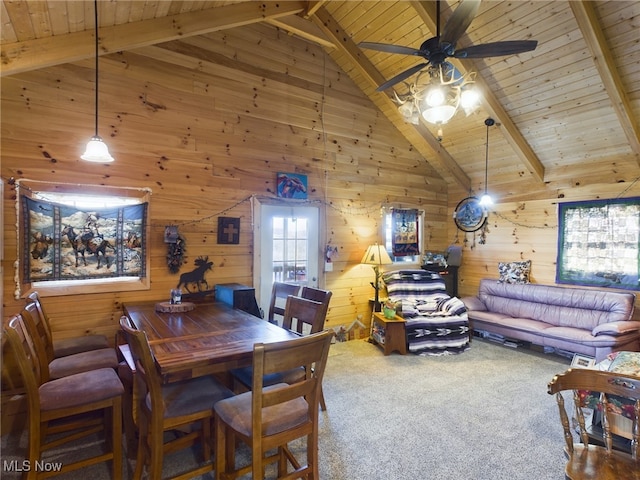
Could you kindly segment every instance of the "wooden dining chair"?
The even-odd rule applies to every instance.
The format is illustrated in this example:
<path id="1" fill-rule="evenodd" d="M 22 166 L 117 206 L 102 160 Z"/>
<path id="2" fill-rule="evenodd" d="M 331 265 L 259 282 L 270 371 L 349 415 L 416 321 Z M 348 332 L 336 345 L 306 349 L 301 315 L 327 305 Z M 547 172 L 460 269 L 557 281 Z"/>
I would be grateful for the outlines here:
<path id="1" fill-rule="evenodd" d="M 28 302 L 21 313 L 24 322 L 34 343 L 40 365 L 40 373 L 44 382 L 78 373 L 103 368 L 111 368 L 116 369 L 118 365 L 118 358 L 114 348 L 103 348 L 55 358 L 50 338 L 47 333 L 47 326 L 38 313 L 36 302 Z"/>
<path id="2" fill-rule="evenodd" d="M 93 457 L 85 458 L 71 463 L 64 461 L 58 473 L 64 473 L 106 461 L 112 461 L 112 478 L 120 479 L 122 475 L 122 432 L 121 399 L 123 392 L 123 387 L 114 370 L 106 368 L 76 374 L 59 379 L 46 382 L 41 382 L 40 365 L 34 345 L 21 315 L 16 315 L 9 320 L 3 331 L 18 366 L 26 392 L 28 413 L 28 433 L 29 437 L 27 459 L 32 467 L 25 475 L 27 479 L 34 479 L 50 473 L 36 469 L 36 462 L 41 461 L 42 453 L 51 448 L 56 447 L 104 429 L 105 433 L 105 443 L 110 447 L 109 451 Z M 101 414 L 103 420 L 97 423 L 92 419 L 88 422 L 78 422 L 78 416 L 91 412 Z M 49 423 L 55 420 L 55 425 Z"/>
<path id="3" fill-rule="evenodd" d="M 254 480 L 264 478 L 264 465 L 278 461 L 278 478 L 295 478 L 318 479 L 318 409 L 320 389 L 333 333 L 328 330 L 307 336 L 282 342 L 254 344 L 252 390 L 221 401 L 215 405 L 216 468 L 215 479 L 233 479 L 251 472 Z M 302 381 L 293 384 L 281 383 L 265 388 L 262 378 L 282 371 L 303 368 L 306 374 Z M 236 469 L 235 448 L 238 439 L 250 447 L 252 454 L 251 464 Z M 302 465 L 287 446 L 292 441 L 306 436 L 306 464 Z M 277 453 L 267 457 L 266 452 L 277 448 Z M 288 464 L 293 466 L 294 472 L 288 473 Z"/>
<path id="4" fill-rule="evenodd" d="M 51 358 L 57 358 L 83 352 L 108 348 L 110 347 L 107 337 L 103 335 L 87 335 L 76 337 L 54 340 L 53 337 L 49 318 L 46 314 L 38 293 L 34 291 L 29 294 L 26 299 L 27 304 L 31 303 L 35 304 L 46 335 L 48 339 L 48 349 L 51 350 L 48 354 Z"/>
<path id="5" fill-rule="evenodd" d="M 318 331 L 324 329 L 324 323 L 325 323 L 332 292 L 330 291 L 307 286 L 303 286 L 300 297 L 309 300 L 320 302 L 322 306 L 321 312 L 318 312 L 319 318 L 314 320 L 318 324 L 314 327 Z M 321 388 L 320 397 L 320 404 L 322 412 L 327 410 L 326 402 Z"/>
<path id="6" fill-rule="evenodd" d="M 548 386 L 548 394 L 555 394 L 558 406 L 565 439 L 565 454 L 568 459 L 565 470 L 565 478 L 573 480 L 640 480 L 640 378 L 604 371 L 582 368 L 575 368 L 555 376 Z M 613 442 L 610 426 L 612 419 L 613 396 L 624 397 L 634 402 L 631 453 L 613 449 Z M 585 421 L 584 402 L 588 392 L 597 404 L 588 407 L 600 411 L 602 415 L 602 433 L 597 442 L 589 430 L 589 422 Z M 564 391 L 573 400 L 569 402 L 572 412 L 566 412 Z M 577 442 L 572 431 L 574 427 L 578 437 Z"/>
<path id="7" fill-rule="evenodd" d="M 323 330 L 325 321 L 324 308 L 322 303 L 293 296 L 288 296 L 286 302 L 283 319 L 283 327 L 300 335 L 304 335 L 317 333 Z M 299 367 L 289 370 L 284 370 L 270 374 L 265 376 L 264 381 L 265 386 L 273 385 L 281 382 L 292 383 L 300 381 L 305 378 L 305 373 L 304 369 Z M 253 368 L 250 366 L 231 370 L 231 375 L 237 388 L 252 389 L 253 379 Z M 321 394 L 322 409 L 326 411 L 326 406 L 322 395 Z"/>
<path id="8" fill-rule="evenodd" d="M 137 419 L 139 428 L 136 464 L 134 479 L 141 479 L 145 465 L 148 470 L 148 479 L 157 480 L 161 479 L 164 455 L 197 444 L 201 446 L 205 464 L 180 474 L 179 478 L 190 478 L 212 471 L 215 465 L 211 458 L 213 437 L 211 433 L 214 413 L 213 407 L 219 400 L 234 396 L 232 392 L 209 375 L 163 385 L 157 369 L 155 359 L 145 332 L 134 328 L 127 316 L 122 316 L 119 322 L 130 348 L 135 367 L 133 378 L 135 395 L 138 399 Z M 173 430 L 181 430 L 174 440 L 165 442 L 164 433 Z"/>
<path id="9" fill-rule="evenodd" d="M 332 291 L 325 290 L 307 286 L 303 286 L 300 295 L 303 298 L 320 302 L 324 305 L 324 315 L 326 316 L 332 295 Z"/>
<path id="10" fill-rule="evenodd" d="M 288 296 L 297 295 L 300 289 L 300 285 L 297 285 L 279 282 L 274 282 L 273 284 L 271 297 L 267 319 L 271 323 L 278 324 L 278 319 L 276 319 L 276 314 L 280 320 L 284 316 L 285 304 Z"/>

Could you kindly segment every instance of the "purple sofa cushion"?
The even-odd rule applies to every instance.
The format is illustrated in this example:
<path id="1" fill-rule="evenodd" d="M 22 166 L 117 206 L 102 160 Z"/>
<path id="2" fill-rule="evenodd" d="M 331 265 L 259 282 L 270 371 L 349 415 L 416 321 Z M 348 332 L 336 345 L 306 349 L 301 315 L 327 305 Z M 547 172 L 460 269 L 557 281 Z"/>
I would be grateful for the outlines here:
<path id="1" fill-rule="evenodd" d="M 483 302 L 488 312 L 498 313 L 515 318 L 538 320 L 552 326 L 577 328 L 592 331 L 599 325 L 612 322 L 630 320 L 633 310 L 635 296 L 630 293 L 624 293 L 550 286 L 535 284 L 511 284 L 499 283 L 490 279 L 483 279 L 480 283 L 478 298 Z"/>

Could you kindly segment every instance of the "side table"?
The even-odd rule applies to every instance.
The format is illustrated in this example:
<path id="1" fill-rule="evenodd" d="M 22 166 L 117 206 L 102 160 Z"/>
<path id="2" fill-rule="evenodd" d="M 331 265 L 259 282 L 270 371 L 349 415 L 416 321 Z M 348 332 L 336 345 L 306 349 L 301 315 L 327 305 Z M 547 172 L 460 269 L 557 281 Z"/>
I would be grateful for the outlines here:
<path id="1" fill-rule="evenodd" d="M 372 318 L 372 327 L 370 341 L 375 344 L 379 345 L 383 350 L 385 356 L 390 354 L 394 350 L 403 355 L 407 354 L 407 344 L 405 326 L 405 320 L 397 314 L 394 319 L 388 319 L 380 312 L 374 312 Z"/>

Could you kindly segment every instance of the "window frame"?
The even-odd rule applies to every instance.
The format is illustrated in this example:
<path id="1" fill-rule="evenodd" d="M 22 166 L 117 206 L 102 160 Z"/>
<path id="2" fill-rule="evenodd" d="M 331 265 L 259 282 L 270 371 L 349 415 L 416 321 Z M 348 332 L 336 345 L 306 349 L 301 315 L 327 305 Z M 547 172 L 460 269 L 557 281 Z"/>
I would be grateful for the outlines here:
<path id="1" fill-rule="evenodd" d="M 640 197 L 629 198 L 558 203 L 558 237 L 556 271 L 556 283 L 597 287 L 604 287 L 628 290 L 640 290 Z M 628 259 L 635 259 L 635 268 L 624 270 L 634 263 Z M 587 265 L 587 269 L 579 270 L 580 265 Z M 621 235 L 620 230 L 624 230 L 625 235 Z"/>

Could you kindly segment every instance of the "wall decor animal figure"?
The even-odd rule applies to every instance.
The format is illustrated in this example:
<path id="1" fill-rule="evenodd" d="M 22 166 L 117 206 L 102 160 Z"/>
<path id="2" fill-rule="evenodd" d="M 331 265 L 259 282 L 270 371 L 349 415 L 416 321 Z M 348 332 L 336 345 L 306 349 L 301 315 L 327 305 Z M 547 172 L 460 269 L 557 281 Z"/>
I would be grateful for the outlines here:
<path id="1" fill-rule="evenodd" d="M 72 226 L 66 226 L 61 232 L 61 236 L 66 236 L 74 251 L 76 261 L 75 266 L 78 267 L 79 259 L 81 255 L 85 267 L 87 264 L 85 254 L 87 252 L 97 257 L 97 269 L 101 268 L 103 258 L 104 258 L 108 269 L 112 263 L 106 253 L 106 249 L 110 249 L 115 253 L 116 249 L 110 242 L 101 237 L 96 237 L 91 234 L 84 233 L 80 235 L 74 230 Z"/>
<path id="2" fill-rule="evenodd" d="M 178 289 L 184 286 L 188 293 L 195 293 L 190 290 L 189 285 L 194 285 L 199 293 L 203 291 L 202 287 L 204 284 L 205 290 L 210 287 L 204 277 L 207 270 L 211 270 L 214 265 L 213 262 L 208 261 L 208 256 L 205 257 L 198 257 L 194 262 L 196 268 L 192 271 L 181 274 L 177 288 Z"/>
<path id="3" fill-rule="evenodd" d="M 32 235 L 34 239 L 34 246 L 32 251 L 30 252 L 34 260 L 39 259 L 45 258 L 48 252 L 49 245 L 53 244 L 53 238 L 48 235 L 43 235 L 42 232 L 37 232 Z"/>

